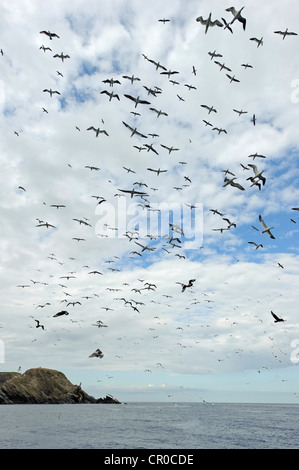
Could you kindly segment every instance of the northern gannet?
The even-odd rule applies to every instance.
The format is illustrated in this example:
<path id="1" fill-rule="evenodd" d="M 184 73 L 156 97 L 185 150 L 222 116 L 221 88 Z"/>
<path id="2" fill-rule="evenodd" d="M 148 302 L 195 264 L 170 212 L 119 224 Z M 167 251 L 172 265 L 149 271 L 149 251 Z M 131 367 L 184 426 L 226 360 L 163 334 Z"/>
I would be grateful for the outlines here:
<path id="1" fill-rule="evenodd" d="M 206 26 L 205 29 L 205 34 L 206 34 L 209 28 L 214 26 L 223 27 L 223 24 L 218 20 L 212 21 L 211 19 L 212 13 L 210 13 L 208 18 L 206 20 L 201 16 L 197 18 L 196 17 L 196 21 L 201 23 L 201 24 Z"/>
<path id="2" fill-rule="evenodd" d="M 261 216 L 260 214 L 259 216 L 259 220 L 264 229 L 261 233 L 266 233 L 271 237 L 269 238 L 275 239 L 275 237 L 273 235 L 270 230 L 275 227 L 267 227 L 267 226 L 264 221 L 262 217 Z"/>

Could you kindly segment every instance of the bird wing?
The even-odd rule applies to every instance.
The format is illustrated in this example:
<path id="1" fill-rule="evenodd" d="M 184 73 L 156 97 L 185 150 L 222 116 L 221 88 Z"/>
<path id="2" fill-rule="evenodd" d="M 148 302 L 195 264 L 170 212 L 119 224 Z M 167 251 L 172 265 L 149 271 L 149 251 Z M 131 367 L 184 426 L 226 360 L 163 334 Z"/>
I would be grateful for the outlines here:
<path id="1" fill-rule="evenodd" d="M 214 25 L 221 27 L 223 27 L 223 24 L 218 20 L 214 20 L 216 21 L 211 21 L 210 24 L 210 26 L 216 26 Z"/>
<path id="2" fill-rule="evenodd" d="M 259 216 L 259 220 L 264 229 L 267 229 L 267 227 L 262 217 L 261 216 L 260 214 Z"/>
<path id="3" fill-rule="evenodd" d="M 208 20 L 204 20 L 202 16 L 198 16 L 200 17 L 196 18 L 196 21 L 202 23 L 200 24 L 206 25 L 207 21 Z"/>
<path id="4" fill-rule="evenodd" d="M 136 98 L 132 97 L 131 95 L 125 94 L 124 95 L 124 96 L 133 101 L 136 102 Z"/>
<path id="5" fill-rule="evenodd" d="M 275 320 L 279 320 L 279 317 L 271 311 L 271 313 L 273 317 Z"/>
<path id="6" fill-rule="evenodd" d="M 124 125 L 132 131 L 135 130 L 133 128 L 123 121 L 122 121 Z"/>

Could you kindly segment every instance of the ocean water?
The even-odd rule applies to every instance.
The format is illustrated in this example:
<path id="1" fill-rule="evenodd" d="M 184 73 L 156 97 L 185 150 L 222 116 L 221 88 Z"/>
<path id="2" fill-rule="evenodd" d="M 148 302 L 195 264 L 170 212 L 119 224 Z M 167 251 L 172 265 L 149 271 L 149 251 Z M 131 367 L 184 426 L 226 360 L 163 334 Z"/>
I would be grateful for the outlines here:
<path id="1" fill-rule="evenodd" d="M 218 403 L 214 404 L 198 403 L 129 403 L 120 405 L 113 404 L 81 405 L 0 405 L 0 449 L 299 449 L 299 405 L 277 404 L 232 404 Z"/>

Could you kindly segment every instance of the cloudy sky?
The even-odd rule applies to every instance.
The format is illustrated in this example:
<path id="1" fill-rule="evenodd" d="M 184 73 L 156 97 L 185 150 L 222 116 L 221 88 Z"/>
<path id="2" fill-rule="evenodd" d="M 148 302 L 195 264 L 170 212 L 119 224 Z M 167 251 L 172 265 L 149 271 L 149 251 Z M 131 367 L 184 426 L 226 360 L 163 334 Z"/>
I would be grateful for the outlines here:
<path id="1" fill-rule="evenodd" d="M 126 401 L 227 401 L 298 402 L 299 331 L 297 297 L 299 277 L 298 229 L 299 217 L 298 160 L 299 72 L 297 35 L 282 36 L 274 31 L 297 32 L 299 9 L 297 1 L 247 1 L 241 15 L 246 18 L 246 30 L 238 19 L 227 28 L 216 26 L 207 29 L 197 18 L 231 22 L 234 18 L 228 4 L 214 0 L 185 1 L 55 0 L 49 3 L 36 0 L 3 0 L 0 27 L 1 188 L 1 370 L 23 370 L 40 366 L 62 370 L 70 380 L 98 398 L 109 392 Z M 261 215 L 274 238 L 262 232 Z M 286 321 L 275 323 L 270 311 Z M 235 1 L 234 7 L 240 11 L 245 2 Z M 50 31 L 60 36 L 51 38 L 40 31 Z M 104 357 L 89 357 L 99 348 Z M 124 193 L 133 189 L 145 194 Z M 69 314 L 54 317 L 61 310 Z M 193 278 L 193 285 L 182 289 Z"/>

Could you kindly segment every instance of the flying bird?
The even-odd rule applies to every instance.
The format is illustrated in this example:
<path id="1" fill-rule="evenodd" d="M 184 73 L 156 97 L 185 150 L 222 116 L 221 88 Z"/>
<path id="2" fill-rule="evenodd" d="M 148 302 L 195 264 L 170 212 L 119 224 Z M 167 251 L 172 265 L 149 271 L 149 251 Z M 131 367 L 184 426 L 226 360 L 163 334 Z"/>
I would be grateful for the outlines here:
<path id="1" fill-rule="evenodd" d="M 136 191 L 134 187 L 132 190 L 128 190 L 118 189 L 120 191 L 125 193 L 129 193 L 131 196 L 132 199 L 134 195 L 138 196 L 148 196 L 148 194 L 140 191 Z"/>
<path id="2" fill-rule="evenodd" d="M 168 150 L 169 154 L 173 151 L 177 151 L 179 150 L 178 148 L 170 147 L 169 147 L 163 144 L 159 144 L 162 145 L 160 146 Z"/>
<path id="3" fill-rule="evenodd" d="M 157 115 L 157 119 L 160 115 L 163 115 L 168 116 L 168 114 L 160 110 L 158 110 L 154 108 L 150 108 L 150 110 L 154 111 Z"/>
<path id="4" fill-rule="evenodd" d="M 54 315 L 53 316 L 53 317 L 57 317 L 65 315 L 69 315 L 69 312 L 63 310 L 59 312 Z"/>
<path id="5" fill-rule="evenodd" d="M 149 104 L 147 105 L 151 104 L 151 103 L 145 100 L 140 99 L 140 97 L 139 96 L 135 97 L 132 96 L 127 94 L 124 94 L 125 97 L 135 102 L 135 108 L 136 108 L 138 104 Z"/>
<path id="6" fill-rule="evenodd" d="M 116 98 L 120 101 L 119 95 L 113 92 L 114 91 L 110 92 L 106 91 L 108 90 L 104 90 L 99 93 L 101 94 L 107 94 L 109 97 L 109 101 L 113 100 L 112 99 L 112 98 Z"/>
<path id="7" fill-rule="evenodd" d="M 132 134 L 131 132 L 131 137 L 136 134 L 137 135 L 138 135 L 144 138 L 147 138 L 147 136 L 137 131 L 137 128 L 133 128 L 123 121 L 122 121 L 125 126 L 126 127 L 131 130 Z"/>
<path id="8" fill-rule="evenodd" d="M 226 11 L 231 12 L 234 16 L 233 20 L 229 23 L 232 24 L 237 20 L 242 23 L 244 32 L 246 28 L 246 20 L 241 14 L 242 10 L 246 7 L 242 7 L 238 12 L 234 7 L 229 7 L 231 8 L 226 9 Z"/>
<path id="9" fill-rule="evenodd" d="M 43 44 L 40 48 L 41 49 L 45 52 L 46 52 L 46 50 L 52 51 L 53 50 L 49 47 L 45 47 Z"/>
<path id="10" fill-rule="evenodd" d="M 261 233 L 266 233 L 271 237 L 269 238 L 275 239 L 275 238 L 271 232 L 270 230 L 275 227 L 267 227 L 267 226 L 264 221 L 261 215 L 259 215 L 259 220 L 261 224 L 264 229 Z"/>
<path id="11" fill-rule="evenodd" d="M 210 107 L 206 105 L 201 105 L 201 107 L 206 108 L 208 110 L 208 114 L 210 114 L 213 110 L 213 112 L 217 113 L 217 110 L 212 106 Z"/>
<path id="12" fill-rule="evenodd" d="M 178 282 L 176 283 L 179 284 L 182 286 L 182 292 L 183 292 L 187 289 L 185 288 L 192 287 L 194 283 L 197 280 L 195 279 L 190 279 L 188 283 L 189 284 L 186 284 Z"/>
<path id="13" fill-rule="evenodd" d="M 44 325 L 40 324 L 40 321 L 35 319 L 35 321 L 37 324 L 36 323 L 36 328 L 37 328 L 41 327 L 44 331 Z"/>
<path id="14" fill-rule="evenodd" d="M 261 174 L 265 171 L 264 170 L 260 171 L 258 171 L 257 166 L 253 164 L 248 164 L 248 166 L 252 168 L 254 172 L 255 175 L 256 176 L 247 178 L 247 180 L 251 180 L 253 183 L 256 178 L 257 178 L 262 181 L 262 183 L 264 186 L 266 182 L 266 178 Z"/>
<path id="15" fill-rule="evenodd" d="M 56 54 L 52 57 L 56 58 L 60 58 L 62 61 L 63 63 L 65 59 L 70 58 L 70 56 L 66 54 L 65 53 L 64 55 L 62 51 L 61 54 Z"/>
<path id="16" fill-rule="evenodd" d="M 105 135 L 109 136 L 109 135 L 106 130 L 101 130 L 100 128 L 96 128 L 93 126 L 90 127 L 86 129 L 88 130 L 92 130 L 94 131 L 96 135 L 94 136 L 98 137 L 100 133 L 104 133 Z"/>
<path id="17" fill-rule="evenodd" d="M 282 35 L 282 39 L 284 40 L 286 36 L 293 35 L 297 35 L 297 33 L 288 31 L 288 29 L 287 27 L 285 31 L 274 31 L 275 34 L 279 34 Z"/>
<path id="18" fill-rule="evenodd" d="M 213 52 L 208 52 L 208 56 L 209 55 L 211 56 L 211 60 L 215 58 L 216 57 L 223 57 L 222 54 L 218 53 L 217 54 L 215 49 Z"/>
<path id="19" fill-rule="evenodd" d="M 222 16 L 221 20 L 222 19 L 224 26 L 224 30 L 227 29 L 233 34 L 233 31 L 231 27 L 230 28 L 230 23 L 227 23 L 227 22 Z"/>
<path id="20" fill-rule="evenodd" d="M 133 76 L 135 75 L 130 76 L 124 75 L 126 76 L 121 76 L 124 78 L 130 80 L 131 84 L 135 83 L 133 82 L 136 81 L 140 81 L 140 78 Z"/>
<path id="21" fill-rule="evenodd" d="M 237 115 L 238 113 L 240 117 L 242 114 L 246 114 L 249 112 L 247 111 L 233 109 L 233 111 L 237 113 Z"/>
<path id="22" fill-rule="evenodd" d="M 221 63 L 217 61 L 214 61 L 215 65 L 216 64 L 220 67 L 220 71 L 223 70 L 223 69 L 228 71 L 231 72 L 231 69 L 224 64 L 226 63 Z"/>
<path id="23" fill-rule="evenodd" d="M 234 75 L 232 76 L 228 74 L 225 75 L 230 79 L 230 83 L 234 82 L 232 81 L 236 82 L 240 82 L 240 80 L 236 79 Z"/>
<path id="24" fill-rule="evenodd" d="M 258 249 L 259 247 L 263 248 L 263 245 L 262 244 L 258 244 L 254 242 L 251 242 L 251 241 L 247 243 L 254 245 L 256 248 L 254 249 Z"/>
<path id="25" fill-rule="evenodd" d="M 109 86 L 112 87 L 113 87 L 113 86 L 116 82 L 116 84 L 120 84 L 122 83 L 118 80 L 114 80 L 112 77 L 111 79 L 106 79 L 101 81 L 104 83 L 109 83 Z"/>
<path id="26" fill-rule="evenodd" d="M 212 21 L 211 19 L 212 13 L 210 13 L 207 19 L 203 19 L 202 15 L 197 18 L 196 17 L 196 21 L 201 23 L 202 25 L 206 26 L 205 29 L 205 34 L 206 34 L 209 28 L 214 26 L 223 27 L 223 24 L 218 20 Z"/>
<path id="27" fill-rule="evenodd" d="M 100 349 L 96 349 L 96 351 L 90 355 L 88 356 L 90 357 L 94 357 L 103 358 L 104 356 L 104 355 Z"/>
<path id="28" fill-rule="evenodd" d="M 40 34 L 44 34 L 48 36 L 51 41 L 54 37 L 60 38 L 59 37 L 56 33 L 53 33 L 49 31 L 43 31 L 45 30 L 41 31 L 40 30 Z"/>
<path id="29" fill-rule="evenodd" d="M 240 184 L 235 182 L 236 177 L 234 177 L 230 179 L 229 179 L 225 177 L 224 182 L 223 188 L 224 187 L 228 185 L 232 185 L 230 186 L 236 187 L 241 190 L 245 190 L 245 188 L 241 185 Z"/>
<path id="30" fill-rule="evenodd" d="M 166 172 L 169 170 L 161 170 L 160 168 L 156 170 L 157 169 L 147 168 L 148 171 L 156 172 L 156 173 L 158 177 L 160 173 Z"/>
<path id="31" fill-rule="evenodd" d="M 53 225 L 48 223 L 49 222 L 43 222 L 45 223 L 41 223 L 35 226 L 37 227 L 46 226 L 47 228 L 51 227 L 53 228 L 57 228 Z"/>
<path id="32" fill-rule="evenodd" d="M 44 89 L 43 92 L 48 92 L 50 95 L 51 98 L 53 94 L 57 94 L 60 95 L 60 92 L 59 92 L 55 90 L 54 91 L 51 89 Z"/>
<path id="33" fill-rule="evenodd" d="M 167 71 L 161 72 L 159 73 L 161 74 L 168 75 L 168 79 L 170 76 L 171 75 L 180 73 L 177 71 L 168 70 L 170 71 L 165 70 Z"/>
<path id="34" fill-rule="evenodd" d="M 262 39 L 258 39 L 254 37 L 250 38 L 250 40 L 255 42 L 257 43 L 257 47 L 261 46 L 262 44 L 263 46 L 263 37 L 260 38 Z"/>
<path id="35" fill-rule="evenodd" d="M 273 316 L 275 324 L 277 322 L 284 322 L 285 320 L 279 317 L 275 314 L 273 313 L 275 312 L 271 311 L 272 316 Z"/>

